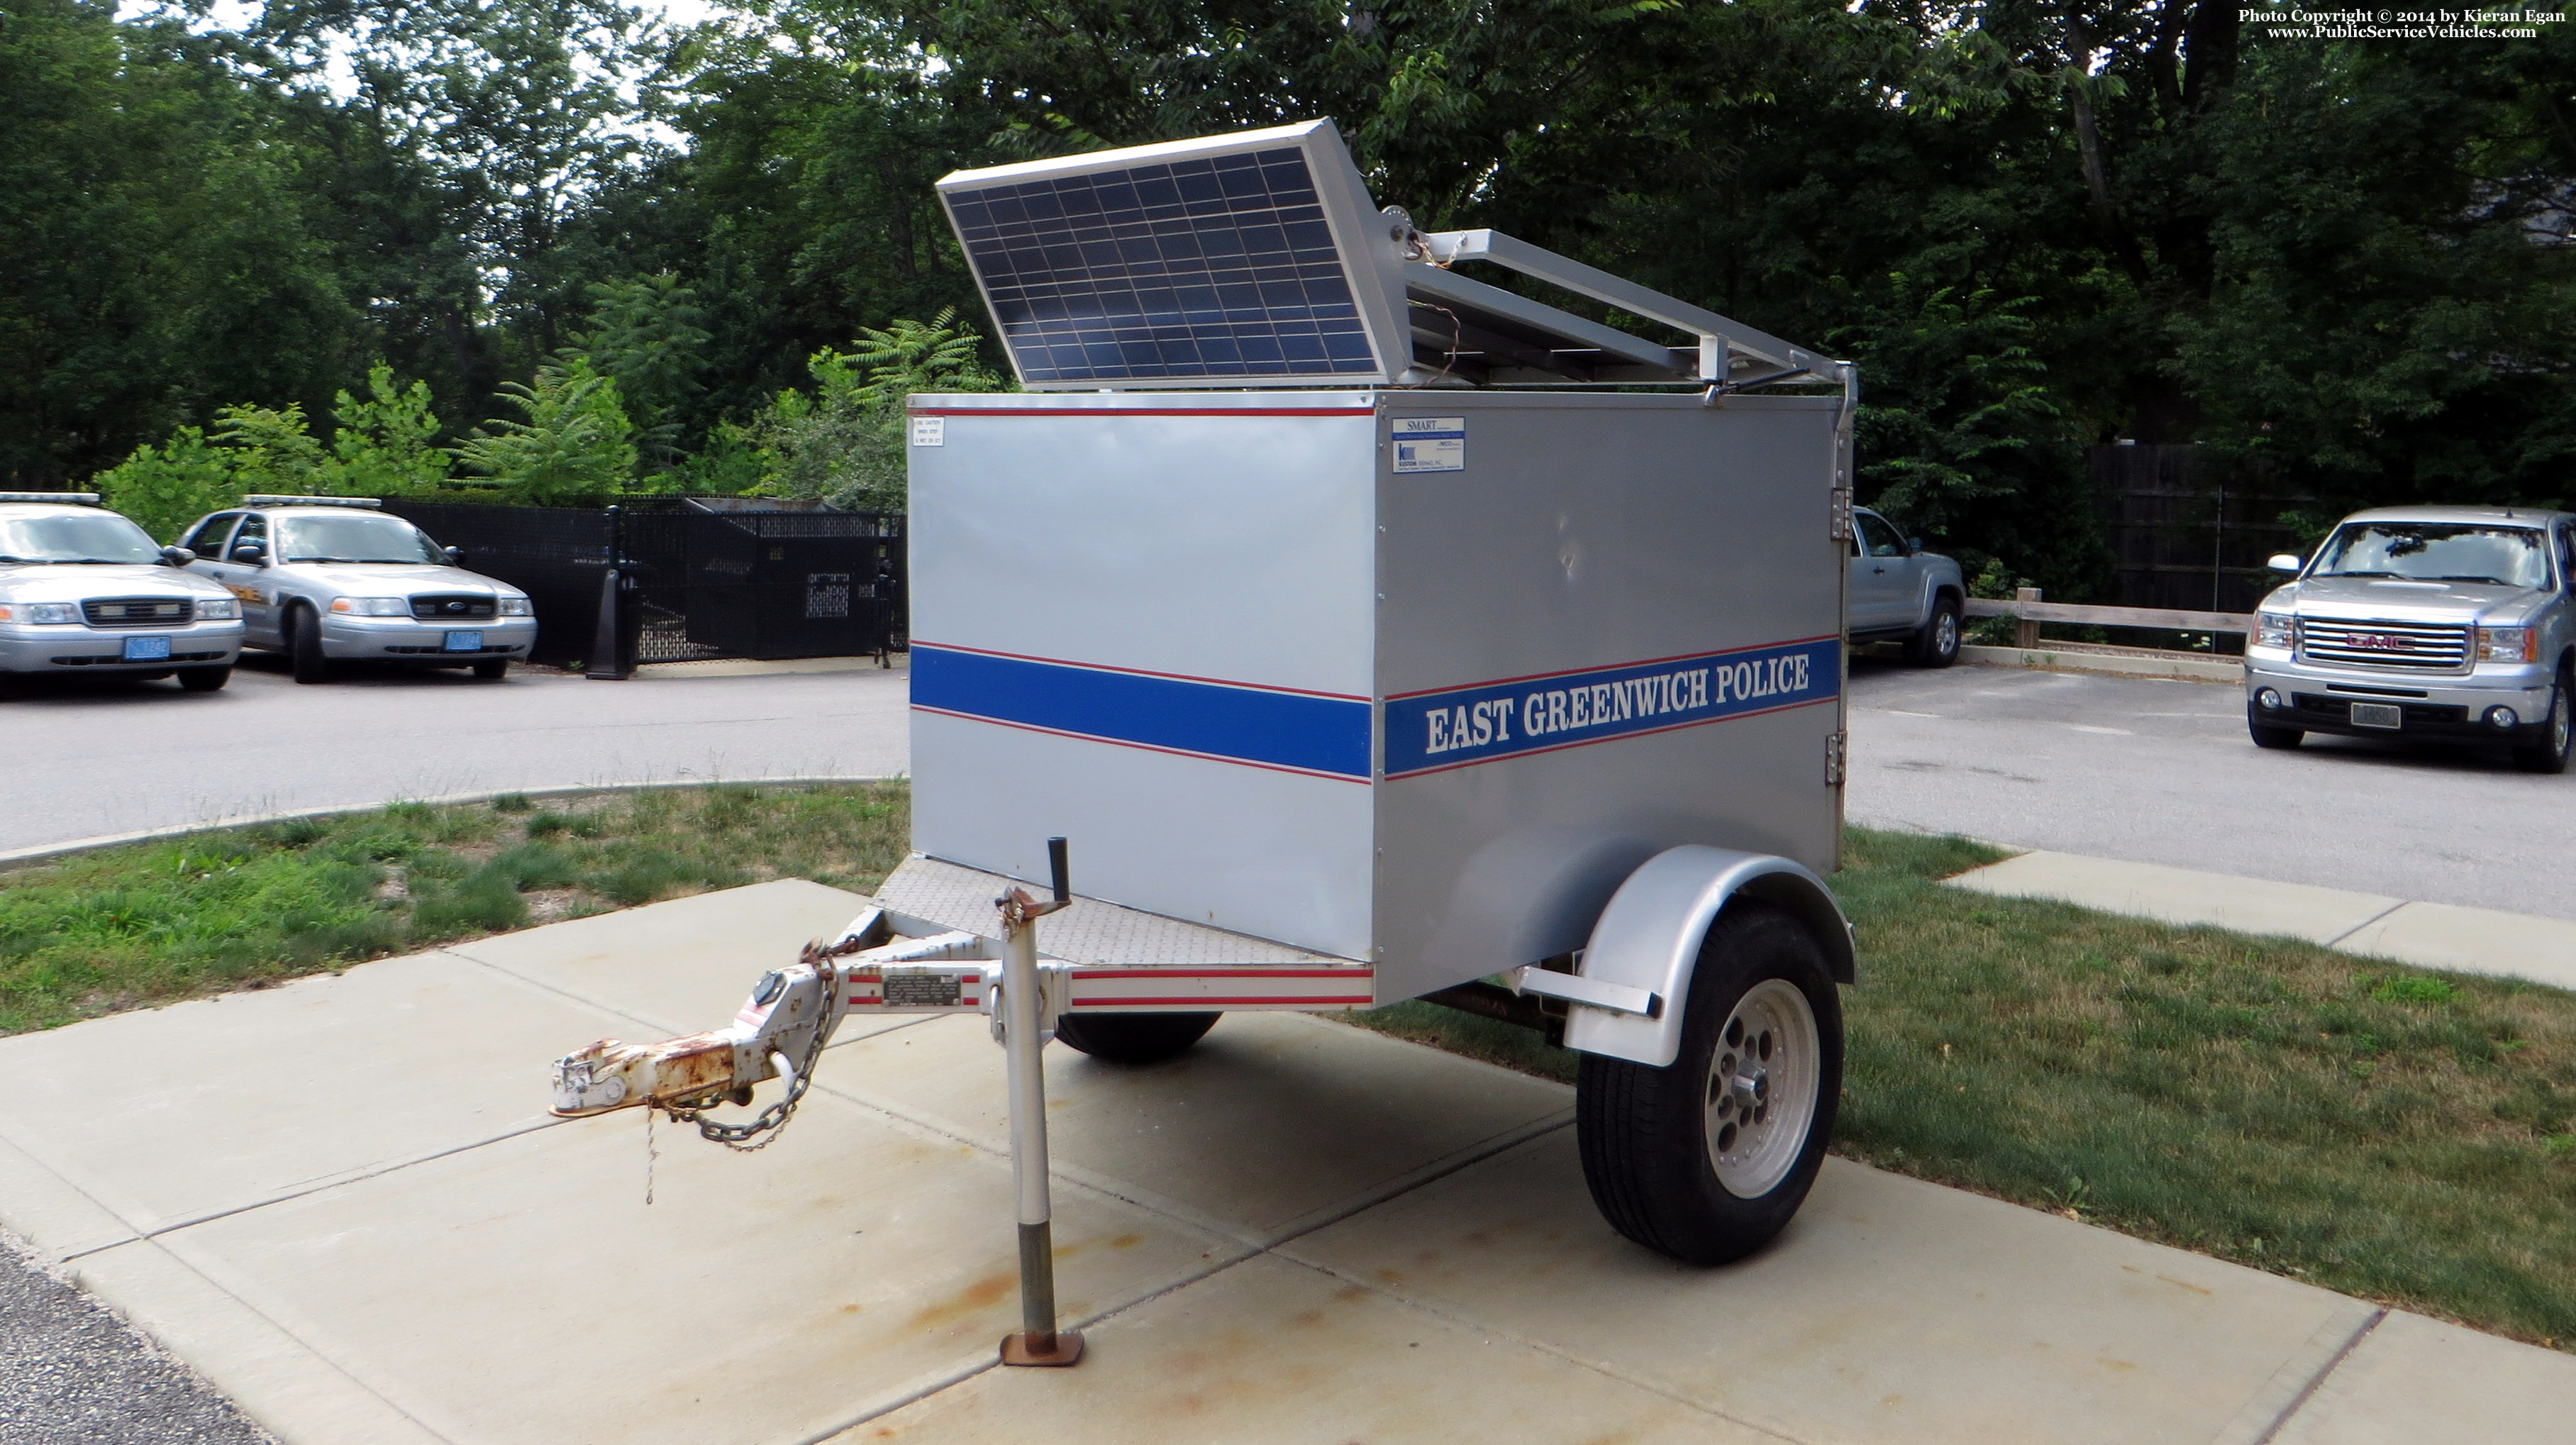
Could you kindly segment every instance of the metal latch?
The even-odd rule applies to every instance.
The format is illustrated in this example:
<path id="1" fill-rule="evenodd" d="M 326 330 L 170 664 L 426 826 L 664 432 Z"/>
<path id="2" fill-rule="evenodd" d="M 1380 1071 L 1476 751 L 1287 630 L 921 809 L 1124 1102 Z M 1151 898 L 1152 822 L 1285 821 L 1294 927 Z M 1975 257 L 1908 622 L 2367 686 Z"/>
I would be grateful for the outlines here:
<path id="1" fill-rule="evenodd" d="M 1663 1010 L 1663 998 L 1651 991 L 1572 974 L 1558 973 L 1531 965 L 1506 971 L 1501 977 L 1516 992 L 1561 999 L 1573 1004 L 1651 1018 L 1660 1018 Z"/>
<path id="2" fill-rule="evenodd" d="M 1838 730 L 1827 735 L 1825 754 L 1825 782 L 1828 787 L 1838 787 L 1844 784 L 1847 767 L 1847 732 Z"/>

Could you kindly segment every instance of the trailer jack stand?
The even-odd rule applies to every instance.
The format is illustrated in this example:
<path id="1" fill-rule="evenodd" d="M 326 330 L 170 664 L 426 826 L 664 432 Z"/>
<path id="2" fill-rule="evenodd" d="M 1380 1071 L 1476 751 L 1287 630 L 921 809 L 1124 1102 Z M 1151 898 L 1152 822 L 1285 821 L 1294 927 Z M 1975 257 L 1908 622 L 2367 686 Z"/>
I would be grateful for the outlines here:
<path id="1" fill-rule="evenodd" d="M 1041 990 L 1035 941 L 1035 919 L 1067 905 L 1064 896 L 1043 904 L 1016 887 L 998 899 L 1005 945 L 1003 989 L 999 1012 L 1003 1022 L 1019 1244 L 1023 1329 L 1004 1338 L 999 1355 L 1005 1366 L 1060 1367 L 1076 1364 L 1084 1351 L 1081 1334 L 1056 1329 L 1049 1170 L 1042 1063 Z"/>

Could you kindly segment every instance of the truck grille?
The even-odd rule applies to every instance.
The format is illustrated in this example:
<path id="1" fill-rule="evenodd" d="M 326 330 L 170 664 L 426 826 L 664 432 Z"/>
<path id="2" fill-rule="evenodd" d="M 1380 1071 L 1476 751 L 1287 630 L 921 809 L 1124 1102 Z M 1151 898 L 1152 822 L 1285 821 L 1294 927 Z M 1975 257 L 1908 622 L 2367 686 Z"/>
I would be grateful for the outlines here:
<path id="1" fill-rule="evenodd" d="M 449 620 L 493 617 L 496 610 L 496 599 L 489 595 L 471 594 L 415 595 L 411 600 L 412 614 L 418 620 Z"/>
<path id="2" fill-rule="evenodd" d="M 2379 621 L 2347 621 L 2300 618 L 2298 622 L 2298 652 L 2303 660 L 2336 665 L 2454 671 L 2465 670 L 2469 663 L 2470 629 L 2464 625 Z"/>
<path id="3" fill-rule="evenodd" d="M 137 597 L 86 600 L 82 605 L 85 618 L 89 626 L 117 628 L 185 626 L 193 620 L 193 600 Z"/>

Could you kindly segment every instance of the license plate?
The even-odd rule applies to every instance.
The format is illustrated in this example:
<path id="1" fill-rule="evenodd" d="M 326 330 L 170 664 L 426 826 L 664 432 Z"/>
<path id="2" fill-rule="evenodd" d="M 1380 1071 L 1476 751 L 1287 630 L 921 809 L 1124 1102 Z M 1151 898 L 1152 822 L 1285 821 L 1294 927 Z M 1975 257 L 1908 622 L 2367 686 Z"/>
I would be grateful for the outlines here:
<path id="1" fill-rule="evenodd" d="M 123 660 L 130 662 L 167 660 L 171 655 L 171 639 L 165 636 L 155 637 L 128 637 L 123 644 Z"/>
<path id="2" fill-rule="evenodd" d="M 2402 727 L 2402 707 L 2394 704 L 2352 703 L 2351 708 L 2351 724 L 2360 727 L 2398 729 Z"/>
<path id="3" fill-rule="evenodd" d="M 479 630 L 451 631 L 444 634 L 444 651 L 452 653 L 480 653 L 484 646 L 484 633 Z"/>

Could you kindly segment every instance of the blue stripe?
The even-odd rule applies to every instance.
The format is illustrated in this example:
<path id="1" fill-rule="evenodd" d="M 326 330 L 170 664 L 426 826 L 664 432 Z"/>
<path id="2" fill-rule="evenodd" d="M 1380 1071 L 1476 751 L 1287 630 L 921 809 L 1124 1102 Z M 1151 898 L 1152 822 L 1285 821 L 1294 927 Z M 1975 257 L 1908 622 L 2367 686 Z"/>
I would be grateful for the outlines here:
<path id="1" fill-rule="evenodd" d="M 1386 702 L 1385 776 L 1451 767 L 1831 699 L 1838 694 L 1840 676 L 1838 639 L 1766 646 L 1515 682 L 1481 684 Z"/>
<path id="2" fill-rule="evenodd" d="M 1113 741 L 1361 779 L 1370 777 L 1370 704 L 1362 702 L 1101 670 L 1077 665 L 1013 659 L 916 643 L 912 654 L 911 699 L 916 706 Z"/>

